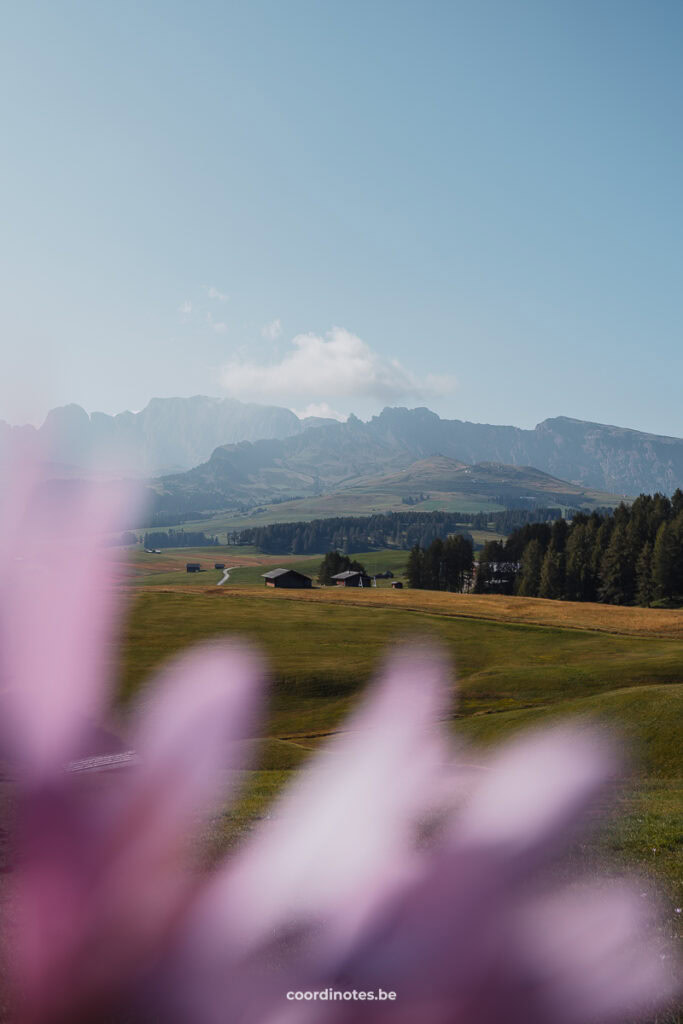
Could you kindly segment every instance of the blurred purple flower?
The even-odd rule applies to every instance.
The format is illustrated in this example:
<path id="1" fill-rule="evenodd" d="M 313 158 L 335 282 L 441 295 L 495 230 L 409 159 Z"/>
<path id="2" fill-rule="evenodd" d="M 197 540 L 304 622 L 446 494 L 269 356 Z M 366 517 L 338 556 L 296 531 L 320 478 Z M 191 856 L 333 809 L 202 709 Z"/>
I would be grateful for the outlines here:
<path id="1" fill-rule="evenodd" d="M 109 490 L 76 484 L 46 492 L 36 475 L 23 470 L 8 493 L 0 534 L 0 740 L 16 782 L 16 838 L 5 926 L 16 1020 L 28 1024 L 63 1024 L 88 1020 L 158 1020 L 209 1024 L 371 1019 L 442 1024 L 564 1024 L 625 1018 L 667 998 L 671 990 L 642 900 L 626 883 L 550 883 L 546 872 L 614 769 L 607 747 L 591 733 L 557 729 L 508 745 L 480 771 L 461 765 L 443 720 L 448 711 L 449 673 L 441 657 L 417 647 L 394 657 L 342 732 L 317 755 L 242 849 L 211 874 L 195 865 L 193 834 L 222 801 L 241 763 L 239 741 L 255 734 L 264 673 L 259 657 L 236 645 L 209 644 L 174 661 L 149 690 L 130 741 L 138 762 L 95 787 L 64 767 L 92 751 L 93 726 L 106 715 L 113 642 L 120 593 L 111 553 L 101 547 L 102 536 L 120 527 L 123 504 Z M 286 993 L 328 990 L 395 990 L 395 1002 L 291 1001 Z"/>

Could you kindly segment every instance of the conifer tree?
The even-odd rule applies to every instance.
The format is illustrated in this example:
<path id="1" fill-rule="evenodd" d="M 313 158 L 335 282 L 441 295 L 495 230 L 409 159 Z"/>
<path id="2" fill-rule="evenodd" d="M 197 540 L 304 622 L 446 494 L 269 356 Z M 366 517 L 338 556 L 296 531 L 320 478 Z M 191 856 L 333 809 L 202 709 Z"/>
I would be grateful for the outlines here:
<path id="1" fill-rule="evenodd" d="M 649 607 L 655 595 L 655 589 L 653 577 L 653 545 L 647 540 L 641 551 L 636 564 L 636 600 L 639 605 Z"/>
<path id="2" fill-rule="evenodd" d="M 563 576 L 562 555 L 551 547 L 547 551 L 542 564 L 539 588 L 539 596 L 543 598 L 560 599 L 563 595 Z"/>
<path id="3" fill-rule="evenodd" d="M 565 555 L 565 593 L 568 600 L 578 601 L 594 599 L 593 576 L 591 566 L 591 557 L 594 534 L 591 524 L 587 521 L 574 524 L 567 541 Z"/>
<path id="4" fill-rule="evenodd" d="M 417 543 L 411 550 L 409 556 L 407 566 L 407 578 L 410 587 L 417 589 L 423 589 L 425 585 L 424 562 L 424 552 Z"/>
<path id="5" fill-rule="evenodd" d="M 653 553 L 653 565 L 652 574 L 656 598 L 666 601 L 670 601 L 676 596 L 677 584 L 676 562 L 678 553 L 674 528 L 672 523 L 665 521 L 660 525 L 655 541 Z"/>
<path id="6" fill-rule="evenodd" d="M 609 544 L 601 562 L 599 595 L 602 602 L 615 604 L 631 604 L 635 595 L 635 569 L 628 543 L 627 526 L 620 524 L 613 531 Z"/>
<path id="7" fill-rule="evenodd" d="M 425 586 L 429 589 L 439 590 L 444 589 L 444 542 L 438 537 L 433 540 L 425 554 L 425 573 L 426 579 Z"/>
<path id="8" fill-rule="evenodd" d="M 537 539 L 532 539 L 526 546 L 522 555 L 520 575 L 518 579 L 517 593 L 521 596 L 538 597 L 541 579 L 541 574 L 544 558 L 541 542 Z"/>

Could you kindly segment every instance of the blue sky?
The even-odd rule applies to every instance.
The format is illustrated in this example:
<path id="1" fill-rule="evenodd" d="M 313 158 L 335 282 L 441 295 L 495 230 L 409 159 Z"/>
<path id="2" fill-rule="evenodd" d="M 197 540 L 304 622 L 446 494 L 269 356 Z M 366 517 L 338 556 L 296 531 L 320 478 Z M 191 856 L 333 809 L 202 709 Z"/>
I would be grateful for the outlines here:
<path id="1" fill-rule="evenodd" d="M 109 412 L 140 408 L 153 396 L 205 393 L 367 415 L 387 404 L 428 405 L 447 417 L 530 426 L 550 415 L 567 415 L 681 435 L 682 309 L 683 6 L 677 2 L 491 0 L 440 2 L 320 0 L 77 3 L 24 1 L 4 8 L 0 47 L 0 90 L 3 226 L 0 238 L 3 373 L 0 377 L 0 419 L 38 421 L 49 406 L 72 401 Z"/>

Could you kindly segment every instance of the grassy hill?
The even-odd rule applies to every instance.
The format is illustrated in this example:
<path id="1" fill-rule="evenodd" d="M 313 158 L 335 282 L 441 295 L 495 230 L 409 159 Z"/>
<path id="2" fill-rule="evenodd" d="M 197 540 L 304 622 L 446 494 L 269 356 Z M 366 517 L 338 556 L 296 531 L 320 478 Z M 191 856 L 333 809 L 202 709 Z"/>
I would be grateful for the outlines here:
<path id="1" fill-rule="evenodd" d="M 291 496 L 314 499 L 334 497 L 335 514 L 388 510 L 399 497 L 414 497 L 414 491 L 432 490 L 431 498 L 445 503 L 479 502 L 525 500 L 542 504 L 575 505 L 617 504 L 620 497 L 563 480 L 527 466 L 494 461 L 467 463 L 454 456 L 452 438 L 446 453 L 440 447 L 446 437 L 434 426 L 443 422 L 429 413 L 426 434 L 419 440 L 409 428 L 418 426 L 424 418 L 386 416 L 389 411 L 365 425 L 352 417 L 347 423 L 310 430 L 289 439 L 221 446 L 214 451 L 209 460 L 184 473 L 167 476 L 155 481 L 152 498 L 155 512 L 199 512 L 227 508 L 238 503 L 256 505 L 281 501 L 287 503 Z M 319 507 L 313 508 L 314 515 L 322 514 Z M 353 507 L 339 503 L 351 500 Z M 291 515 L 293 509 L 279 511 Z"/>
<path id="2" fill-rule="evenodd" d="M 498 463 L 483 463 L 470 466 L 442 456 L 435 456 L 419 460 L 405 469 L 387 474 L 365 477 L 354 477 L 330 492 L 268 503 L 267 492 L 260 496 L 256 491 L 251 499 L 264 504 L 257 504 L 249 511 L 218 512 L 209 518 L 184 523 L 185 529 L 197 529 L 212 533 L 282 522 L 308 521 L 319 518 L 405 511 L 404 499 L 410 499 L 411 508 L 416 511 L 481 512 L 497 512 L 511 504 L 526 507 L 590 508 L 616 505 L 623 499 L 613 494 L 579 486 L 558 479 L 531 467 L 508 466 Z M 231 502 L 231 494 L 208 491 L 203 502 Z M 290 490 L 296 492 L 298 485 L 293 479 Z"/>
<path id="3" fill-rule="evenodd" d="M 438 455 L 419 460 L 401 471 L 360 480 L 344 487 L 342 492 L 395 494 L 404 497 L 425 491 L 457 497 L 475 496 L 480 499 L 490 499 L 502 496 L 512 499 L 528 498 L 550 505 L 575 505 L 616 504 L 620 500 L 617 496 L 570 483 L 528 466 L 517 466 L 491 462 L 484 462 L 470 465 Z"/>

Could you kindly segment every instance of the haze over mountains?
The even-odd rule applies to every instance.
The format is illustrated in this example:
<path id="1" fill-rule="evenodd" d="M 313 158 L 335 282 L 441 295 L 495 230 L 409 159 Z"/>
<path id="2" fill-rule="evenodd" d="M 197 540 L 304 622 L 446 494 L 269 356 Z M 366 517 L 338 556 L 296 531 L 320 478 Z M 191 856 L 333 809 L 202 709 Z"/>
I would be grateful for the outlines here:
<path id="1" fill-rule="evenodd" d="M 39 434 L 53 464 L 66 474 L 75 469 L 91 469 L 94 464 L 101 463 L 123 468 L 127 473 L 145 476 L 154 476 L 192 468 L 208 458 L 218 445 L 269 438 L 284 438 L 316 425 L 334 422 L 313 417 L 301 419 L 288 409 L 282 407 L 241 402 L 233 399 L 195 396 L 186 398 L 153 398 L 143 410 L 136 412 L 127 411 L 113 416 L 99 412 L 89 414 L 78 405 L 72 404 L 51 410 L 40 428 L 14 427 L 0 420 L 0 444 L 14 432 Z"/>
<path id="2" fill-rule="evenodd" d="M 214 508 L 233 500 L 260 501 L 295 495 L 319 494 L 357 485 L 371 486 L 371 479 L 410 468 L 415 463 L 438 455 L 454 461 L 453 474 L 462 478 L 460 468 L 482 463 L 513 467 L 531 467 L 556 478 L 554 486 L 540 488 L 568 494 L 582 487 L 624 496 L 658 490 L 670 493 L 683 482 L 683 440 L 559 417 L 542 422 L 534 430 L 443 420 L 427 409 L 388 408 L 365 423 L 353 416 L 345 423 L 334 423 L 307 430 L 289 438 L 220 446 L 207 462 L 183 474 L 166 477 L 156 483 L 165 507 Z M 528 482 L 520 481 L 522 491 Z"/>
<path id="3" fill-rule="evenodd" d="M 79 475 L 83 470 L 114 465 L 141 476 L 160 477 L 154 488 L 172 502 L 195 508 L 329 492 L 386 479 L 428 459 L 413 475 L 442 478 L 445 471 L 463 484 L 472 465 L 485 463 L 506 467 L 531 467 L 556 479 L 554 484 L 538 484 L 541 490 L 576 492 L 576 486 L 624 496 L 659 490 L 668 493 L 683 485 L 683 440 L 563 417 L 545 420 L 532 430 L 443 419 L 427 409 L 387 408 L 366 423 L 353 416 L 345 423 L 315 418 L 301 419 L 287 408 L 201 396 L 153 400 L 141 411 L 110 416 L 100 413 L 89 415 L 76 404 L 52 410 L 37 432 L 48 448 L 57 475 Z M 13 428 L 0 420 L 0 444 L 14 433 L 36 432 L 33 427 Z M 499 469 L 482 471 L 478 475 L 485 481 L 500 477 Z M 520 491 L 533 481 L 518 479 Z M 438 464 L 428 462 L 437 456 L 449 461 Z"/>

